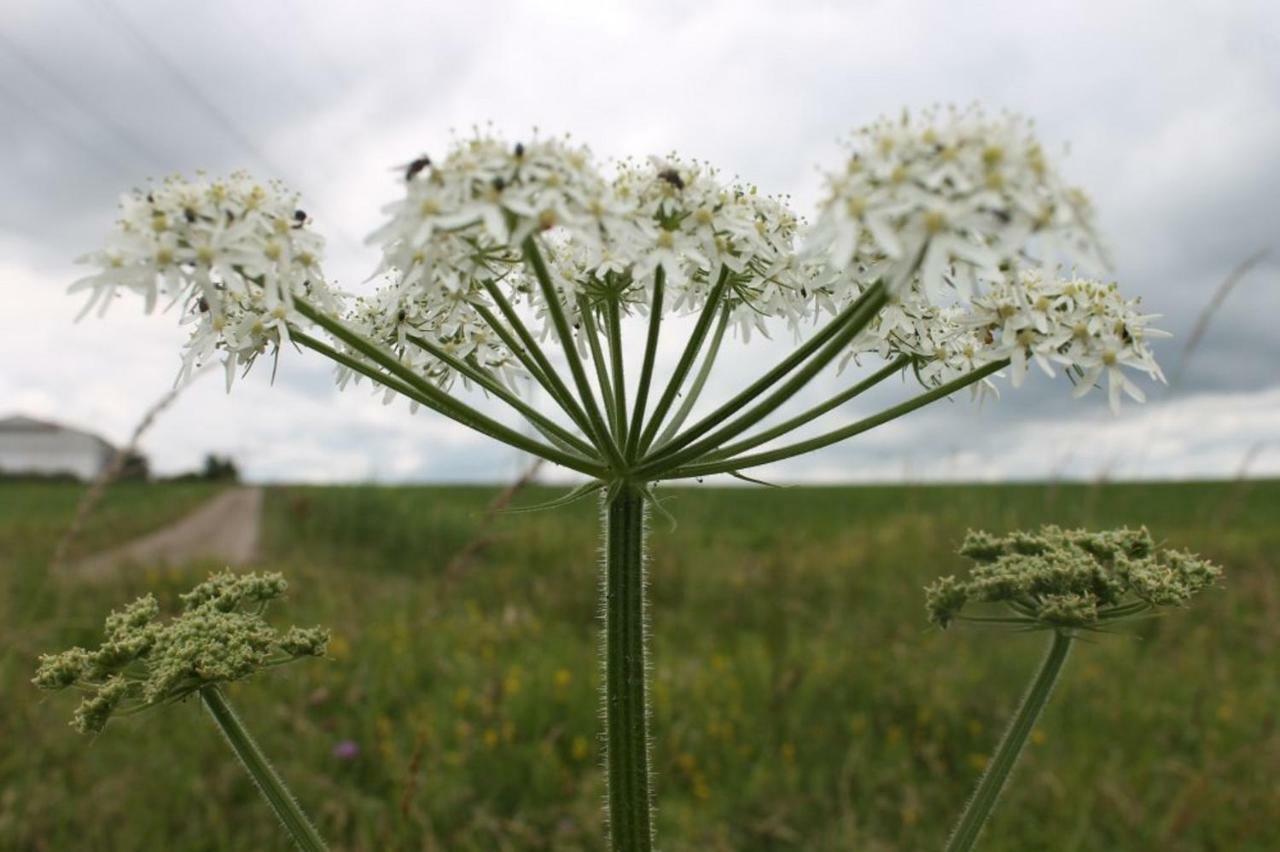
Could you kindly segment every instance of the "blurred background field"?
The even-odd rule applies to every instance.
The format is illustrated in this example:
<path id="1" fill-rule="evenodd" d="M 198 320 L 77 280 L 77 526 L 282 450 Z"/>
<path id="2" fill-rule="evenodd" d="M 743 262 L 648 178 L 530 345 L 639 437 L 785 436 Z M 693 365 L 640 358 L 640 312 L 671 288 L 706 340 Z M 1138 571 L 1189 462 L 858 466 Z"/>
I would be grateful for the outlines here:
<path id="1" fill-rule="evenodd" d="M 1275 655 L 1280 638 L 1280 481 L 1238 483 L 713 489 L 664 489 L 665 505 L 679 523 L 652 518 L 655 749 L 660 834 L 665 850 L 906 850 L 939 848 L 1043 649 L 1044 636 L 959 629 L 943 635 L 924 623 L 922 585 L 963 567 L 953 548 L 969 526 L 999 531 L 1046 521 L 1096 526 L 1147 524 L 1158 540 L 1200 551 L 1227 567 L 1226 583 L 1191 609 L 1080 645 L 985 840 L 990 850 L 1269 850 L 1280 848 L 1280 686 Z M 261 568 L 285 571 L 294 587 L 278 621 L 332 626 L 331 657 L 232 687 L 230 697 L 336 848 L 462 850 L 601 849 L 601 782 L 597 765 L 595 504 L 496 518 L 487 547 L 463 564 L 453 561 L 475 538 L 493 487 L 271 487 L 266 497 Z M 74 696 L 40 694 L 29 684 L 38 652 L 97 641 L 107 611 L 151 590 L 167 604 L 215 564 L 161 570 L 140 566 L 117 581 L 87 583 L 48 575 L 47 562 L 82 490 L 67 484 L 0 484 L 0 848 L 19 850 L 260 850 L 288 848 L 270 816 L 194 702 L 113 724 L 98 738 L 82 738 L 68 727 Z M 220 486 L 127 484 L 112 488 L 75 547 L 85 554 L 178 518 Z M 523 505 L 552 499 L 559 491 L 536 487 L 519 495 Z"/>

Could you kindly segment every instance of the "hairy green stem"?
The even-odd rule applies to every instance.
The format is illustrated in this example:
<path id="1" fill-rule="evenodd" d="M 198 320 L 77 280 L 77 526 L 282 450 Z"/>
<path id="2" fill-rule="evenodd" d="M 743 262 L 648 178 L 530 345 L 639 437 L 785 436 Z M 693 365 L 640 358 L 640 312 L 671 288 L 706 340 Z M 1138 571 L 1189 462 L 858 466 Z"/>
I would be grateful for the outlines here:
<path id="1" fill-rule="evenodd" d="M 267 802 L 280 820 L 297 846 L 306 852 L 320 852 L 326 849 L 326 845 L 289 790 L 260 749 L 217 686 L 206 686 L 199 691 L 201 701 Z"/>
<path id="2" fill-rule="evenodd" d="M 972 849 L 1004 786 L 1017 763 L 1027 739 L 1039 716 L 1049 699 L 1056 681 L 1069 654 L 1072 638 L 1066 633 L 1054 631 L 1050 646 L 1038 673 L 1023 699 L 1009 727 L 991 759 L 975 792 L 948 841 L 945 852 L 965 852 Z"/>
<path id="3" fill-rule="evenodd" d="M 606 522 L 602 587 L 604 619 L 605 694 L 604 699 L 606 738 L 607 801 L 611 848 L 615 852 L 650 852 L 653 847 L 647 699 L 645 568 L 645 493 L 633 483 L 622 482 L 608 494 L 603 510 Z"/>

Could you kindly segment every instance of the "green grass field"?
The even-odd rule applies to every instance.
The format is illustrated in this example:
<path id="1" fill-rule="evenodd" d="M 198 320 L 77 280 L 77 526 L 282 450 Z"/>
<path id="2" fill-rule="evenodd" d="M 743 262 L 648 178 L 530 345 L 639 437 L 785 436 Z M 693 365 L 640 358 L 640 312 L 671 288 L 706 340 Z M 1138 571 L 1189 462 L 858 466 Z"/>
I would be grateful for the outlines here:
<path id="1" fill-rule="evenodd" d="M 1079 645 L 982 846 L 989 850 L 1269 850 L 1280 848 L 1280 666 L 1280 482 L 1169 485 L 696 489 L 665 491 L 677 528 L 658 516 L 651 521 L 655 756 L 661 846 L 666 850 L 938 850 L 1044 648 L 1045 636 L 927 628 L 921 586 L 962 566 L 953 548 L 969 526 L 1001 531 L 1044 521 L 1099 526 L 1147 524 L 1158 539 L 1200 551 L 1228 569 L 1224 586 L 1190 609 Z M 229 689 L 232 700 L 337 849 L 600 850 L 602 785 L 597 766 L 595 505 L 499 517 L 489 547 L 471 565 L 450 573 L 445 566 L 471 540 L 493 488 L 274 488 L 267 496 L 265 567 L 284 571 L 295 585 L 277 620 L 333 627 L 331 659 L 300 664 Z M 0 848 L 20 850 L 263 850 L 288 848 L 269 813 L 194 702 L 118 722 L 91 740 L 68 728 L 74 697 L 41 694 L 28 684 L 37 652 L 95 640 L 106 611 L 150 590 L 169 603 L 210 566 L 175 573 L 141 568 L 124 581 L 87 586 L 46 578 L 44 565 L 78 497 L 71 486 L 0 485 Z M 123 486 L 111 492 L 82 543 L 85 550 L 125 538 L 180 514 L 211 491 L 197 487 Z M 349 739 L 360 747 L 354 760 L 335 756 L 334 745 Z M 547 500 L 560 492 L 537 488 L 520 502 Z"/>

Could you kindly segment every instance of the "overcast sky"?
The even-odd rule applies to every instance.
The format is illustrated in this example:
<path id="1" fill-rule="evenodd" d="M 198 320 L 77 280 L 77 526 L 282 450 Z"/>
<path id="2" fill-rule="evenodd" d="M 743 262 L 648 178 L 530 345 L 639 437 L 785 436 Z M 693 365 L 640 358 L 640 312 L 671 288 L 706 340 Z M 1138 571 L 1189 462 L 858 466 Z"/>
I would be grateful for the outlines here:
<path id="1" fill-rule="evenodd" d="M 1177 336 L 1156 349 L 1167 372 L 1174 372 L 1197 317 L 1232 269 L 1257 252 L 1268 251 L 1229 294 L 1176 386 L 1113 417 L 1101 392 L 1072 401 L 1068 384 L 1036 375 L 980 409 L 961 396 L 823 452 L 760 472 L 777 481 L 1211 476 L 1280 475 L 1280 6 L 1273 2 L 1029 3 L 882 2 L 518 3 L 134 2 L 130 0 L 4 0 L 0 23 L 0 417 L 14 412 L 56 419 L 123 441 L 146 408 L 173 384 L 182 334 L 173 315 L 143 316 L 138 302 L 120 301 L 105 318 L 72 323 L 80 304 L 64 290 L 81 273 L 72 260 L 102 243 L 121 191 L 173 171 L 250 169 L 297 186 L 330 245 L 328 270 L 344 285 L 358 290 L 377 259 L 361 242 L 399 191 L 392 165 L 445 148 L 451 131 L 490 121 L 512 138 L 531 129 L 572 133 L 604 158 L 679 150 L 793 199 L 802 215 L 811 211 L 820 187 L 819 169 L 838 165 L 840 137 L 882 114 L 939 103 L 977 101 L 1030 114 L 1071 180 L 1090 190 L 1114 261 L 1113 275 Z M 274 384 L 262 366 L 228 396 L 216 375 L 189 387 L 143 441 L 157 471 L 194 467 L 206 451 L 230 452 L 252 478 L 264 480 L 500 480 L 521 463 L 515 454 L 440 418 L 332 386 L 330 367 L 312 354 L 288 352 Z M 732 394 L 791 344 L 785 339 L 725 358 L 707 402 Z M 833 424 L 864 416 L 912 391 L 896 383 L 833 415 Z M 809 399 L 850 379 L 825 376 Z"/>

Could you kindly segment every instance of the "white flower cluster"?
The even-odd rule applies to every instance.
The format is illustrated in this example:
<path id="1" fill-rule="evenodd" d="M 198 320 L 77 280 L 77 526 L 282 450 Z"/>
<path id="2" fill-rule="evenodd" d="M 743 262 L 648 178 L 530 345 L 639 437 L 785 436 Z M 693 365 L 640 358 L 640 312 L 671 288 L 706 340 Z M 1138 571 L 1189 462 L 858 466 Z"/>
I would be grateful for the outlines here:
<path id="1" fill-rule="evenodd" d="M 432 298 L 393 287 L 383 287 L 370 297 L 356 298 L 344 318 L 345 325 L 362 336 L 395 352 L 401 363 L 419 375 L 447 389 L 456 377 L 451 367 L 415 341 L 426 339 L 451 356 L 471 363 L 517 391 L 521 389 L 515 379 L 523 375 L 521 367 L 490 326 L 481 319 L 469 298 L 461 292 L 445 291 Z M 340 388 L 349 380 L 360 381 L 360 374 L 341 366 L 338 372 Z M 393 391 L 385 390 L 384 402 L 390 403 L 396 397 Z M 348 348 L 348 354 L 363 360 L 367 359 Z"/>
<path id="2" fill-rule="evenodd" d="M 153 187 L 126 194 L 121 199 L 121 217 L 105 248 L 80 260 L 97 266 L 99 271 L 74 283 L 70 289 L 90 291 L 85 313 L 97 306 L 104 313 L 119 289 L 142 295 L 150 312 L 161 298 L 183 306 L 184 320 L 195 325 L 184 355 L 183 375 L 223 352 L 229 384 L 238 365 L 247 365 L 267 348 L 288 340 L 288 325 L 300 322 L 293 308 L 293 297 L 305 295 L 327 309 L 337 310 L 336 298 L 326 284 L 320 265 L 324 240 L 309 228 L 307 214 L 298 207 L 296 196 L 277 183 L 261 183 L 241 172 L 220 180 L 170 178 Z"/>
<path id="3" fill-rule="evenodd" d="M 829 191 L 811 234 L 808 250 L 861 280 L 879 277 L 904 287 L 916 271 L 928 299 L 937 305 L 955 297 L 967 299 L 981 283 L 1004 280 L 1006 269 L 1024 260 L 1028 251 L 1037 250 L 1039 264 L 1049 273 L 1058 263 L 1098 261 L 1088 202 L 1082 192 L 1064 185 L 1049 164 L 1028 120 L 1010 114 L 992 119 L 976 108 L 928 111 L 915 118 L 904 113 L 899 120 L 883 119 L 855 133 L 844 172 L 828 176 Z"/>
<path id="4" fill-rule="evenodd" d="M 480 136 L 458 142 L 441 161 L 415 160 L 408 176 L 406 197 L 386 208 L 391 220 L 371 237 L 384 251 L 379 273 L 389 274 L 400 294 L 432 302 L 451 294 L 486 303 L 485 284 L 499 284 L 511 300 L 528 299 L 536 308 L 542 297 L 519 260 L 523 241 L 538 233 L 565 310 L 576 313 L 580 295 L 593 303 L 609 291 L 627 308 L 647 304 L 656 272 L 662 270 L 667 291 L 665 311 L 697 310 L 722 272 L 728 277 L 728 301 L 742 330 L 764 329 L 763 318 L 780 315 L 794 321 L 808 299 L 793 246 L 799 223 L 783 201 L 762 195 L 752 188 L 721 184 L 715 171 L 706 165 L 672 158 L 620 163 L 612 180 L 604 178 L 587 149 L 557 138 L 510 144 L 494 137 Z"/>
<path id="5" fill-rule="evenodd" d="M 1143 402 L 1144 392 L 1124 374 L 1122 367 L 1135 369 L 1160 382 L 1165 378 L 1150 349 L 1149 340 L 1170 335 L 1148 325 L 1157 315 L 1141 313 L 1139 300 L 1124 299 L 1117 286 L 1077 277 L 1045 280 L 1037 268 L 1027 268 L 987 288 L 964 305 L 938 308 L 919 297 L 918 285 L 903 295 L 917 298 L 894 297 L 855 344 L 855 352 L 873 352 L 884 357 L 914 356 L 922 362 L 918 374 L 927 385 L 940 385 L 986 365 L 1008 359 L 1012 370 L 1012 385 L 1020 387 L 1032 361 L 1052 378 L 1057 364 L 1076 382 L 1075 396 L 1086 394 L 1106 374 L 1110 407 L 1118 412 L 1122 393 Z"/>
<path id="6" fill-rule="evenodd" d="M 1146 326 L 1155 317 L 1139 313 L 1137 302 L 1124 299 L 1115 286 L 1079 278 L 1058 279 L 1061 262 L 1104 266 L 1093 233 L 1089 204 L 1081 191 L 1066 186 L 1051 168 L 1029 122 L 1012 114 L 992 118 L 974 108 L 924 112 L 921 116 L 879 121 L 855 133 L 845 171 L 828 177 L 829 191 L 805 248 L 806 256 L 823 260 L 848 286 L 827 285 L 847 300 L 880 279 L 890 284 L 889 303 L 855 342 L 850 356 L 871 352 L 887 357 L 913 355 L 920 380 L 938 386 L 997 361 L 1011 361 L 1013 385 L 1021 385 L 1031 360 L 1052 376 L 1055 363 L 1078 381 L 1077 395 L 1089 390 L 1106 371 L 1111 407 L 1117 410 L 1122 392 L 1141 401 L 1143 393 L 1120 369 L 1127 366 L 1164 380 L 1146 341 L 1165 334 Z M 986 379 L 974 392 L 994 391 L 996 386 Z"/>
<path id="7" fill-rule="evenodd" d="M 389 220 L 370 237 L 383 254 L 374 276 L 386 282 L 375 294 L 355 301 L 341 321 L 391 351 L 416 373 L 447 388 L 457 377 L 439 350 L 518 390 L 521 363 L 486 317 L 529 311 L 549 329 L 547 294 L 525 255 L 531 239 L 541 254 L 555 295 L 586 353 L 588 330 L 605 328 L 609 304 L 642 316 L 649 311 L 661 277 L 664 313 L 699 312 L 719 285 L 723 305 L 741 339 L 783 321 L 798 334 L 803 320 L 834 313 L 879 281 L 887 283 L 889 302 L 852 345 L 850 355 L 912 356 L 917 376 L 934 387 L 1006 358 L 1019 385 L 1031 360 L 1049 372 L 1061 365 L 1086 389 L 1107 373 L 1113 408 L 1122 394 L 1142 398 L 1121 367 L 1161 377 L 1147 345 L 1149 319 L 1110 285 L 1056 277 L 1061 264 L 1100 265 L 1086 200 L 1057 177 L 1025 119 L 952 109 L 876 122 L 855 134 L 846 168 L 832 177 L 815 225 L 805 229 L 784 200 L 720 178 L 708 164 L 675 157 L 623 160 L 605 175 L 586 148 L 560 136 L 513 144 L 483 132 L 457 141 L 438 162 L 422 156 L 404 169 L 405 197 L 385 208 Z M 180 302 L 196 329 L 186 351 L 186 370 L 223 352 L 229 371 L 288 339 L 289 327 L 299 321 L 291 301 L 299 294 L 337 318 L 340 297 L 327 287 L 318 264 L 322 245 L 291 193 L 240 174 L 221 181 L 173 181 L 124 197 L 122 219 L 107 248 L 89 257 L 101 270 L 73 286 L 93 291 L 89 306 L 107 304 L 118 288 L 141 293 L 150 309 L 161 295 Z"/>

